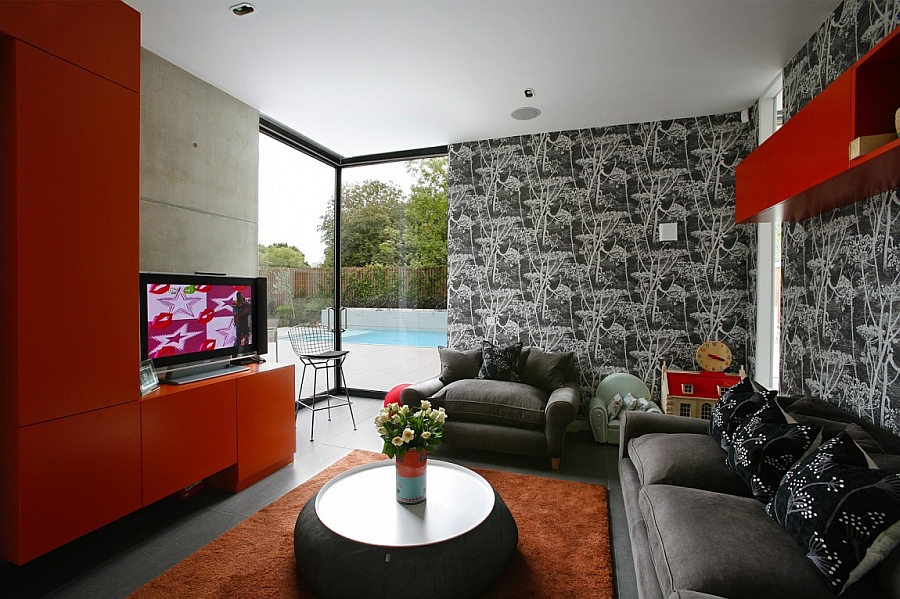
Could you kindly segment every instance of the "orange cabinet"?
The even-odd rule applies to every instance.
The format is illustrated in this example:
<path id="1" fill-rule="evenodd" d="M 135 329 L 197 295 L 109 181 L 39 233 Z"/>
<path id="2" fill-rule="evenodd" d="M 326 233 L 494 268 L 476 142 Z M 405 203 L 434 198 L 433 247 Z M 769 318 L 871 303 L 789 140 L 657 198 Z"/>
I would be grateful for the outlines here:
<path id="1" fill-rule="evenodd" d="M 143 504 L 147 505 L 236 463 L 237 459 L 237 432 L 235 382 L 230 376 L 219 379 L 174 387 L 165 387 L 141 400 L 141 441 L 143 460 L 142 474 L 143 486 Z"/>
<path id="2" fill-rule="evenodd" d="M 20 514 L 16 561 L 20 563 L 32 559 L 138 509 L 141 505 L 141 480 L 140 416 L 137 402 L 20 428 L 19 462 L 22 474 L 18 510 Z"/>
<path id="3" fill-rule="evenodd" d="M 738 165 L 736 175 L 736 222 L 779 222 L 805 219 L 900 186 L 900 140 L 895 140 L 854 160 L 849 160 L 850 141 L 862 136 L 895 133 L 894 116 L 900 105 L 900 29 L 896 29 L 790 119 L 774 134 Z"/>
<path id="4" fill-rule="evenodd" d="M 265 364 L 260 366 L 255 376 L 244 376 L 237 378 L 238 460 L 233 484 L 229 486 L 230 490 L 240 491 L 278 469 L 292 462 L 296 447 L 296 438 L 294 400 L 294 365 Z"/>
<path id="5" fill-rule="evenodd" d="M 138 94 L 22 42 L 15 42 L 16 185 L 17 327 L 19 331 L 11 360 L 16 363 L 19 394 L 28 400 L 19 402 L 19 425 L 27 425 L 139 399 L 136 382 L 138 335 L 135 293 L 138 275 L 140 101 Z M 90 383 L 91 393 L 70 393 L 75 382 Z"/>
<path id="6" fill-rule="evenodd" d="M 139 390 L 137 382 L 138 342 L 134 292 L 139 266 L 140 15 L 122 2 L 6 1 L 0 11 L 0 216 L 0 270 L 10 284 L 4 287 L 0 324 L 5 340 L 0 350 L 0 557 L 19 565 L 136 509 L 141 503 Z"/>
<path id="7" fill-rule="evenodd" d="M 290 364 L 254 364 L 247 372 L 179 386 L 163 386 L 141 400 L 141 414 L 143 461 L 143 505 L 149 504 L 205 478 L 216 487 L 237 492 L 292 462 L 295 450 L 294 395 L 294 366 Z"/>

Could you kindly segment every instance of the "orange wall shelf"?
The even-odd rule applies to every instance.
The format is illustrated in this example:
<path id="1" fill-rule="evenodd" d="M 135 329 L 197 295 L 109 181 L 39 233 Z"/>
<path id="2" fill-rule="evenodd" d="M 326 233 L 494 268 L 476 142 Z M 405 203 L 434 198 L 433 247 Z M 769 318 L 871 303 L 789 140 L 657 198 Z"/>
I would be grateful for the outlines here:
<path id="1" fill-rule="evenodd" d="M 899 187 L 900 181 L 900 140 L 896 140 L 854 160 L 849 159 L 849 147 L 852 140 L 862 136 L 895 133 L 894 114 L 900 106 L 900 29 L 896 29 L 823 91 L 738 165 L 736 175 L 736 221 L 740 223 L 797 221 L 805 219 Z"/>

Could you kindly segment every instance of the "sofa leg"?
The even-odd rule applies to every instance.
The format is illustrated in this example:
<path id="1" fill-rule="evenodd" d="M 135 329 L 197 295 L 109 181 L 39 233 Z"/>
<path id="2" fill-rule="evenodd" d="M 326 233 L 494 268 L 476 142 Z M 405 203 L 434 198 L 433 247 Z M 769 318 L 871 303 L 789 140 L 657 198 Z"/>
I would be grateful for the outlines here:
<path id="1" fill-rule="evenodd" d="M 560 458 L 551 458 L 551 465 L 553 470 L 558 470 L 560 465 Z"/>

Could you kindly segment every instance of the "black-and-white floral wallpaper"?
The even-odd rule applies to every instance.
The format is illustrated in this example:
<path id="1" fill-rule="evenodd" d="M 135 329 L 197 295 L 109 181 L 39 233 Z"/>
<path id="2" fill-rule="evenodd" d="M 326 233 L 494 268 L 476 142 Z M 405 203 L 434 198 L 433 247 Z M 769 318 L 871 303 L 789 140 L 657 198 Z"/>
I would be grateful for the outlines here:
<path id="1" fill-rule="evenodd" d="M 900 203 L 897 189 L 817 217 L 783 225 L 783 289 L 781 392 L 815 394 L 900 434 L 900 356 L 894 356 L 900 342 Z M 845 0 L 784 70 L 784 101 L 786 117 L 797 112 L 900 23 L 900 0 Z"/>
<path id="2" fill-rule="evenodd" d="M 664 361 L 676 368 L 695 369 L 694 355 L 698 345 L 709 338 L 724 341 L 734 350 L 736 368 L 751 361 L 755 332 L 755 227 L 734 224 L 735 166 L 752 147 L 753 131 L 738 113 L 455 144 L 450 151 L 449 281 L 448 322 L 451 347 L 478 347 L 482 338 L 500 343 L 520 342 L 550 351 L 574 351 L 586 403 L 602 375 L 625 370 L 643 379 L 658 398 L 660 367 Z M 658 242 L 658 224 L 675 223 L 678 241 Z"/>

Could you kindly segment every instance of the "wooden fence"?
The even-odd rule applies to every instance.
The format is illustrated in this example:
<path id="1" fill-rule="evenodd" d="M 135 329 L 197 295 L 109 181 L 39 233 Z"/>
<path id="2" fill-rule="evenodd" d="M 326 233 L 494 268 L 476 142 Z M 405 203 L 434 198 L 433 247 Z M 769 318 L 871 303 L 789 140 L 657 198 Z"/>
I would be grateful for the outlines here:
<path id="1" fill-rule="evenodd" d="M 348 267 L 341 270 L 342 288 L 342 303 L 344 307 L 367 307 L 435 309 L 445 309 L 447 305 L 447 267 L 422 268 L 400 267 Z M 269 267 L 260 269 L 260 275 L 268 278 L 267 290 L 270 313 L 278 306 L 289 305 L 292 300 L 322 299 L 330 303 L 333 296 L 334 280 L 334 268 L 291 268 Z"/>

